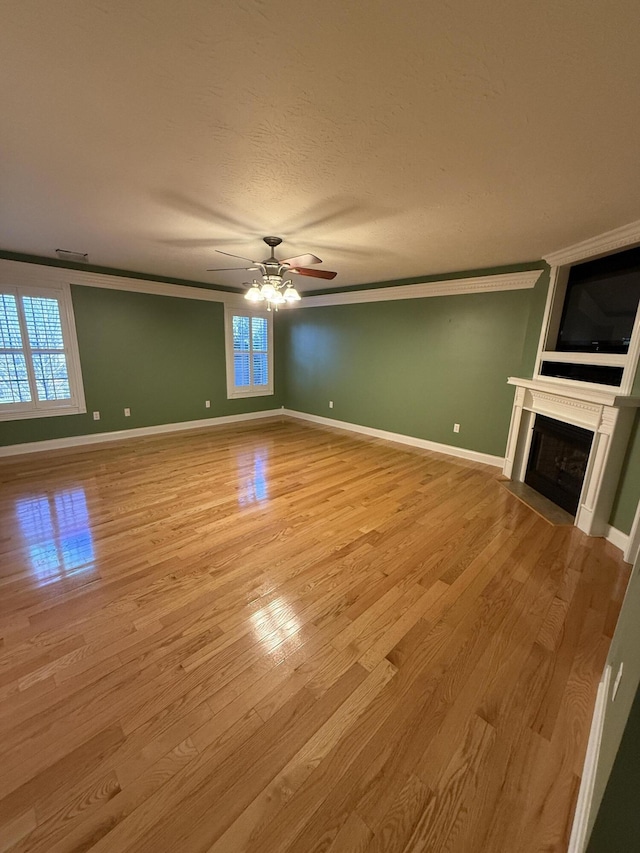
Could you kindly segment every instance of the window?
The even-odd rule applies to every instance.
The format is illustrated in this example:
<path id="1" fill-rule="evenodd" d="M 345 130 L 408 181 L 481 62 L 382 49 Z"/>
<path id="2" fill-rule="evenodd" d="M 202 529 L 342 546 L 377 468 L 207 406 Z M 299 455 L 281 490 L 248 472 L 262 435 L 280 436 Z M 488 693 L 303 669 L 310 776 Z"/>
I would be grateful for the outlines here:
<path id="1" fill-rule="evenodd" d="M 0 420 L 6 420 L 85 412 L 85 408 L 69 287 L 43 288 L 0 285 Z"/>
<path id="2" fill-rule="evenodd" d="M 225 311 L 226 333 L 227 387 L 228 398 L 270 395 L 274 393 L 273 372 L 272 314 L 264 312 L 251 312 L 235 310 L 227 307 Z"/>

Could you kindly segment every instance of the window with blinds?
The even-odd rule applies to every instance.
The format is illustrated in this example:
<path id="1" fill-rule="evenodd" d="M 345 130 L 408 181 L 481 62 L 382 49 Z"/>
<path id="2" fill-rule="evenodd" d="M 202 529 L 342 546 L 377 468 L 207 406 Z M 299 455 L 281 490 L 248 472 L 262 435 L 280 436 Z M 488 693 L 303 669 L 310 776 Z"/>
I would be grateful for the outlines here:
<path id="1" fill-rule="evenodd" d="M 272 341 L 272 317 L 268 315 L 247 313 L 226 309 L 227 338 L 226 342 L 227 358 L 228 398 L 273 394 Z"/>
<path id="2" fill-rule="evenodd" d="M 0 285 L 0 419 L 5 420 L 85 411 L 79 373 L 79 361 L 70 318 L 71 305 L 69 292 L 63 289 L 41 290 L 25 287 L 9 287 Z"/>

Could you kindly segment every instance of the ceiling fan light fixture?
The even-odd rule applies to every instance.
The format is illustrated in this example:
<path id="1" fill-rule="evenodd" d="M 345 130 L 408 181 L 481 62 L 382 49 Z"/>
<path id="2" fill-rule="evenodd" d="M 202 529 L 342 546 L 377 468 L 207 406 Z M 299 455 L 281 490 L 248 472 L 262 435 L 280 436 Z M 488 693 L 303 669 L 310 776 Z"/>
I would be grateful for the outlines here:
<path id="1" fill-rule="evenodd" d="M 254 279 L 244 296 L 251 303 L 267 302 L 267 311 L 278 310 L 278 306 L 285 304 L 291 307 L 302 299 L 290 279 L 285 280 L 284 276 L 292 273 L 319 278 L 332 279 L 338 274 L 332 271 L 311 269 L 306 265 L 322 263 L 321 259 L 310 253 L 282 260 L 276 258 L 274 249 L 282 243 L 282 237 L 268 236 L 262 239 L 271 249 L 271 255 L 262 261 L 256 261 L 217 249 L 219 253 L 249 262 L 251 266 L 247 267 L 212 269 L 207 271 L 231 271 L 231 269 L 246 270 L 260 270 L 262 274 L 262 281 Z"/>
<path id="2" fill-rule="evenodd" d="M 288 286 L 284 293 L 284 300 L 289 303 L 300 301 L 301 297 L 297 290 L 292 286 Z"/>
<path id="3" fill-rule="evenodd" d="M 259 302 L 264 300 L 264 299 L 256 282 L 250 287 L 250 288 L 245 295 L 245 299 L 246 299 L 252 302 Z"/>
<path id="4" fill-rule="evenodd" d="M 260 293 L 263 299 L 265 299 L 269 301 L 273 301 L 278 291 L 276 289 L 272 283 L 265 276 L 265 281 L 260 289 Z"/>

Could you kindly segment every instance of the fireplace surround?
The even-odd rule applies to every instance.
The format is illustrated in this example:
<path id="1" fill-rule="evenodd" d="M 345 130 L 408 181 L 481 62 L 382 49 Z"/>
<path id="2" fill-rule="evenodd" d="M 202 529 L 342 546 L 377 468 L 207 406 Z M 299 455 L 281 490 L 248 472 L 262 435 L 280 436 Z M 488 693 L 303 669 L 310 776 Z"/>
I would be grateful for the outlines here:
<path id="1" fill-rule="evenodd" d="M 561 338 L 567 293 L 570 288 L 573 266 L 603 260 L 598 266 L 599 272 L 614 273 L 624 266 L 627 275 L 640 273 L 627 251 L 640 246 L 640 220 L 544 256 L 550 268 L 550 281 L 532 379 L 509 377 L 508 382 L 516 387 L 503 473 L 510 479 L 525 483 L 534 435 L 534 422 L 541 416 L 571 427 L 579 427 L 591 436 L 582 484 L 575 509 L 575 525 L 590 536 L 610 536 L 609 520 L 636 412 L 640 404 L 640 330 L 640 309 L 636 310 L 632 331 L 624 351 L 600 351 L 600 347 L 569 348 Z M 628 555 L 635 554 L 640 538 L 640 509 L 636 509 L 636 517 L 629 538 Z M 588 299 L 581 308 L 595 321 L 608 327 L 608 312 L 595 308 Z M 612 318 L 620 314 L 620 305 L 612 303 Z M 579 276 L 588 271 L 586 266 L 575 275 Z M 573 467 L 573 459 L 565 463 Z"/>
<path id="2" fill-rule="evenodd" d="M 584 476 L 575 511 L 575 525 L 589 535 L 600 536 L 606 535 L 613 502 L 636 409 L 640 404 L 640 397 L 617 394 L 615 389 L 605 390 L 575 385 L 567 386 L 538 378 L 528 379 L 510 377 L 509 381 L 516 389 L 503 473 L 512 480 L 525 483 L 534 433 L 535 416 L 542 416 L 567 425 L 581 428 L 591 434 L 592 440 L 588 450 Z"/>

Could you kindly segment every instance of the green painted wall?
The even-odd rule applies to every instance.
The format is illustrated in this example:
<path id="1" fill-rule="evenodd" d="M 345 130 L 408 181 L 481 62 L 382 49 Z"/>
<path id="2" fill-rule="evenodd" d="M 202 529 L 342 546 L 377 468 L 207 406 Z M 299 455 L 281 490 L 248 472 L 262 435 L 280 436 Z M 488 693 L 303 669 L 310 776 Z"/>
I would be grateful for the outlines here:
<path id="1" fill-rule="evenodd" d="M 640 789 L 640 690 L 636 695 L 607 787 L 604 794 L 586 853 L 629 853 L 640 848 L 640 811 L 638 807 L 638 793 Z"/>
<path id="2" fill-rule="evenodd" d="M 227 400 L 224 340 L 224 309 L 223 304 L 73 285 L 72 294 L 88 414 L 0 422 L 0 445 L 4 445 L 192 420 L 269 409 L 282 406 L 276 379 L 276 395 L 243 400 Z M 101 421 L 93 421 L 91 412 L 100 411 Z M 124 407 L 131 408 L 131 417 L 124 418 Z M 211 399 L 211 409 L 205 409 L 204 402 Z"/>
<path id="3" fill-rule="evenodd" d="M 509 375 L 531 375 L 549 278 L 546 271 L 534 289 L 313 308 L 277 317 L 286 329 L 283 342 L 287 351 L 285 385 L 285 399 L 287 408 L 496 455 L 504 455 L 514 391 L 505 381 Z M 454 422 L 462 424 L 459 435 L 452 432 Z M 328 400 L 334 400 L 334 409 L 329 409 Z"/>
<path id="4" fill-rule="evenodd" d="M 631 847 L 616 846 L 616 842 L 628 835 L 629 825 L 620 824 L 612 831 L 616 811 L 612 809 L 611 797 L 620 798 L 620 786 L 626 786 L 628 795 L 620 800 L 618 805 L 638 803 L 638 790 L 633 781 L 638 778 L 637 769 L 635 775 L 627 772 L 628 764 L 637 755 L 639 727 L 637 719 L 630 718 L 640 682 L 640 589 L 640 558 L 638 558 L 631 576 L 607 657 L 607 663 L 611 668 L 611 678 L 608 695 L 605 702 L 600 748 L 593 782 L 592 805 L 589 819 L 588 832 L 594 827 L 594 823 L 599 825 L 588 848 L 589 853 L 622 851 L 631 853 L 640 849 L 640 839 Z M 612 701 L 613 686 L 621 663 L 625 664 L 615 700 Z M 612 772 L 616 762 L 619 766 L 615 778 Z M 630 733 L 623 743 L 625 729 Z M 609 847 L 607 841 L 607 833 L 611 834 Z"/>
<path id="5" fill-rule="evenodd" d="M 613 507 L 610 522 L 612 526 L 628 534 L 631 529 L 640 496 L 640 411 L 636 416 L 631 435 L 616 496 Z"/>

